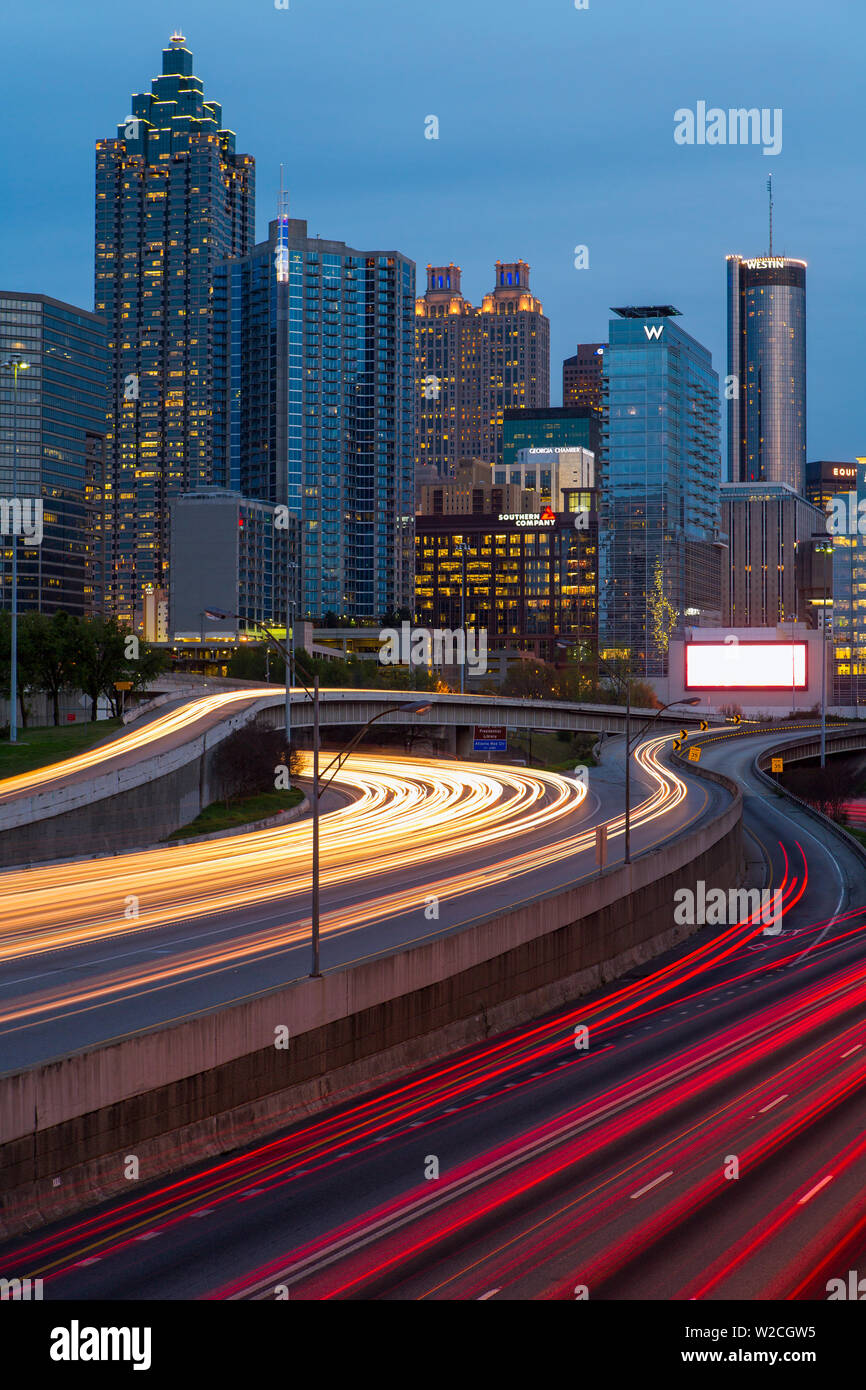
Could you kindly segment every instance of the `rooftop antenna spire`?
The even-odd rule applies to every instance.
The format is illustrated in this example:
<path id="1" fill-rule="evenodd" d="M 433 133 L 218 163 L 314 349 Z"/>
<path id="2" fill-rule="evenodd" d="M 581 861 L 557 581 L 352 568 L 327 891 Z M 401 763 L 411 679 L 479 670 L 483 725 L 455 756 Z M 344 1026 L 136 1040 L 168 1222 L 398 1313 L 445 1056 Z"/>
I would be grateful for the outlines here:
<path id="1" fill-rule="evenodd" d="M 773 197 L 772 174 L 767 179 L 767 189 L 769 196 L 769 256 L 772 257 L 773 253 Z"/>
<path id="2" fill-rule="evenodd" d="M 289 218 L 289 193 L 284 187 L 284 165 L 280 163 L 280 187 L 278 207 L 278 242 L 276 260 L 277 283 L 287 283 L 289 278 L 288 226 Z"/>

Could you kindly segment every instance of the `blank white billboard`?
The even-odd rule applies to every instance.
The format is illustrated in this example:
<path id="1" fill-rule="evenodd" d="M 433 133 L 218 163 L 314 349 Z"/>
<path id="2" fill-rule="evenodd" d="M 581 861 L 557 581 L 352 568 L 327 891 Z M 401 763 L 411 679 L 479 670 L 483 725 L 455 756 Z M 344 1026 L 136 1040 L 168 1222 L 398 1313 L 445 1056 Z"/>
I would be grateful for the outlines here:
<path id="1" fill-rule="evenodd" d="M 764 690 L 805 689 L 807 685 L 807 643 L 730 641 L 726 642 L 687 643 L 685 647 L 685 689 L 723 690 L 732 688 Z"/>

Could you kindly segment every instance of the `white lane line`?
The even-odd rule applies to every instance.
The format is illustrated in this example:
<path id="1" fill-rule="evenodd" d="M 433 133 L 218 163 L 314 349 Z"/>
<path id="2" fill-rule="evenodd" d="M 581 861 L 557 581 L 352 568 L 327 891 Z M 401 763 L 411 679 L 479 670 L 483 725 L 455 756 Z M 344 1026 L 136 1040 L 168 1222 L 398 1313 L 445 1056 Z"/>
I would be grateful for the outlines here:
<path id="1" fill-rule="evenodd" d="M 862 1047 L 862 1044 L 856 1044 L 851 1048 L 840 1056 L 844 1059 L 851 1055 Z"/>
<path id="2" fill-rule="evenodd" d="M 208 1208 L 195 1212 L 191 1213 L 192 1219 L 199 1219 L 211 1214 L 216 1209 L 212 1208 Z"/>
<path id="3" fill-rule="evenodd" d="M 89 1257 L 76 1262 L 77 1267 L 84 1267 L 95 1264 L 100 1261 L 101 1257 Z"/>
<path id="4" fill-rule="evenodd" d="M 160 1233 L 156 1231 L 139 1234 L 135 1236 L 134 1239 L 141 1241 L 149 1240 L 154 1238 Z"/>
<path id="5" fill-rule="evenodd" d="M 773 1108 L 787 1097 L 787 1093 L 784 1093 L 760 1109 L 758 1113 L 765 1113 Z"/>
<path id="6" fill-rule="evenodd" d="M 498 1288 L 494 1288 L 479 1297 L 476 1301 L 485 1301 L 489 1299 L 501 1290 Z"/>
<path id="7" fill-rule="evenodd" d="M 798 1205 L 802 1205 L 807 1202 L 832 1180 L 834 1175 L 830 1174 L 823 1179 L 817 1184 L 807 1193 L 798 1200 Z"/>
<path id="8" fill-rule="evenodd" d="M 637 1199 L 673 1175 L 673 1170 L 669 1170 L 652 1181 L 631 1195 L 632 1200 Z"/>

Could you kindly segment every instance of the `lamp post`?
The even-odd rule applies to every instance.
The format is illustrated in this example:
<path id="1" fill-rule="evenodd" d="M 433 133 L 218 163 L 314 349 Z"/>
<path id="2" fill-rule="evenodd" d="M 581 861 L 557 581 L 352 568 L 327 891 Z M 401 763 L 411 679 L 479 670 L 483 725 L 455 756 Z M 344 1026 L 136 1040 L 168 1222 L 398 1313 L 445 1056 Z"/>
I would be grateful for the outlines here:
<path id="1" fill-rule="evenodd" d="M 17 699 L 18 691 L 17 668 L 18 607 L 17 562 L 17 536 L 13 523 L 11 540 L 12 548 L 11 640 L 10 665 L 10 743 L 17 743 Z M 31 364 L 19 358 L 8 358 L 0 364 L 1 369 L 11 371 L 13 375 L 12 413 L 13 417 L 12 484 L 12 499 L 13 503 L 17 493 L 17 423 L 19 396 L 18 387 L 18 375 L 20 371 L 28 370 Z"/>
<path id="2" fill-rule="evenodd" d="M 812 540 L 819 542 L 815 547 L 815 553 L 822 554 L 823 592 L 822 617 L 822 643 L 821 724 L 820 765 L 824 769 L 826 765 L 826 675 L 827 657 L 826 644 L 828 595 L 827 574 L 827 555 L 832 556 L 834 552 L 833 543 L 820 533 L 813 533 Z"/>
<path id="3" fill-rule="evenodd" d="M 626 711 L 625 734 L 626 745 L 625 760 L 625 804 L 624 827 L 624 864 L 631 864 L 631 784 L 630 763 L 632 747 L 646 730 L 663 712 L 675 706 L 684 705 L 694 706 L 700 703 L 700 697 L 692 697 L 676 700 L 660 707 L 635 735 L 631 737 L 631 671 L 625 676 L 626 690 Z M 558 640 L 556 645 L 564 649 L 576 644 L 565 640 Z M 597 652 L 597 661 L 615 676 L 614 672 Z"/>
<path id="4" fill-rule="evenodd" d="M 455 549 L 461 553 L 461 629 L 464 644 L 463 655 L 460 672 L 460 693 L 465 694 L 466 639 L 466 586 L 467 582 L 466 569 L 466 557 L 469 552 L 469 546 L 464 540 L 455 544 Z"/>
<path id="5" fill-rule="evenodd" d="M 369 719 L 335 756 L 320 775 L 319 770 L 320 746 L 319 693 L 319 676 L 315 675 L 311 692 L 304 682 L 300 682 L 313 707 L 313 771 L 311 796 L 312 826 L 311 946 L 312 952 L 311 978 L 321 977 L 320 964 L 320 792 L 331 783 L 345 760 L 359 743 L 373 723 L 391 713 L 421 714 L 430 711 L 431 703 L 411 702 L 388 706 Z M 278 640 L 266 627 L 262 629 L 288 662 L 290 658 L 289 648 Z M 239 617 L 221 610 L 207 610 L 207 616 L 223 620 L 230 616 Z M 287 701 L 290 694 L 287 686 Z"/>

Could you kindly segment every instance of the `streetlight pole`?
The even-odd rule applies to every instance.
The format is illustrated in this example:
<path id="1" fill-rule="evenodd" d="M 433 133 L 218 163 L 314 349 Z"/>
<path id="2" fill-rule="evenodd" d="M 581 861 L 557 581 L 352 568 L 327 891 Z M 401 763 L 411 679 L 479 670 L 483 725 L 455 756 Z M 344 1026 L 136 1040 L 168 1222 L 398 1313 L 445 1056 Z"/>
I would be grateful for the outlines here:
<path id="1" fill-rule="evenodd" d="M 828 593 L 827 574 L 827 557 L 833 555 L 834 551 L 832 541 L 828 542 L 826 537 L 818 532 L 812 539 L 822 542 L 815 546 L 815 552 L 822 555 L 823 587 L 822 622 L 822 642 L 821 727 L 820 766 L 825 769 L 826 763 L 826 677 L 827 655 L 826 644 Z"/>
<path id="2" fill-rule="evenodd" d="M 12 549 L 11 641 L 10 662 L 10 725 L 9 740 L 11 744 L 17 742 L 17 705 L 18 691 L 17 668 L 18 624 L 17 543 L 17 535 L 13 522 L 11 539 Z M 19 397 L 18 386 L 18 372 L 29 369 L 30 364 L 18 358 L 11 358 L 2 363 L 2 368 L 13 372 L 12 412 L 13 416 L 12 487 L 12 498 L 13 506 L 17 495 L 17 426 Z"/>
<path id="3" fill-rule="evenodd" d="M 320 750 L 319 675 L 315 674 L 312 692 L 302 679 L 300 683 L 313 706 L 313 769 L 311 797 L 312 829 L 311 947 L 312 951 L 311 978 L 321 978 L 320 961 L 320 789 L 329 785 L 345 758 L 361 740 L 369 727 L 375 722 L 390 713 L 399 712 L 421 714 L 430 710 L 430 703 L 413 702 L 386 707 L 368 720 L 329 763 L 320 778 L 319 770 Z M 288 673 L 291 652 L 288 644 L 284 644 L 263 626 L 264 633 L 286 659 Z M 218 609 L 205 610 L 213 618 L 221 620 L 241 616 Z M 287 703 L 290 694 L 287 678 Z"/>
<path id="4" fill-rule="evenodd" d="M 460 670 L 460 693 L 465 694 L 466 639 L 466 586 L 467 582 L 466 569 L 466 556 L 469 548 L 465 541 L 461 541 L 457 547 L 461 553 L 461 630 L 463 638 L 463 659 Z"/>
<path id="5" fill-rule="evenodd" d="M 319 843 L 319 677 L 317 673 L 314 678 L 313 695 L 313 778 L 312 801 L 313 825 L 311 939 L 312 948 L 312 978 L 319 978 L 321 974 L 320 967 L 320 866 Z"/>
<path id="6" fill-rule="evenodd" d="M 625 821 L 624 844 L 624 863 L 629 865 L 631 861 L 630 844 L 630 813 L 631 809 L 630 762 L 631 755 L 630 746 L 631 702 L 631 672 L 626 674 L 626 755 L 625 778 Z"/>
<path id="7" fill-rule="evenodd" d="M 624 864 L 631 864 L 631 780 L 630 763 L 632 747 L 631 726 L 631 684 L 632 674 L 630 670 L 626 674 L 625 683 L 626 697 L 625 730 L 626 751 L 625 756 L 625 804 L 624 827 Z M 678 705 L 696 705 L 700 703 L 700 697 L 686 697 L 661 706 L 639 731 L 634 736 L 635 742 L 664 711 Z M 598 662 L 608 670 L 613 677 L 614 673 L 604 660 L 596 652 Z M 574 645 L 574 643 L 559 639 L 557 646 L 564 648 Z"/>
<path id="8" fill-rule="evenodd" d="M 291 529 L 287 527 L 286 536 L 286 641 L 285 666 L 285 730 L 287 747 L 291 747 L 291 689 L 294 678 L 294 617 L 293 568 L 289 552 Z M 291 636 L 289 629 L 291 625 Z"/>

